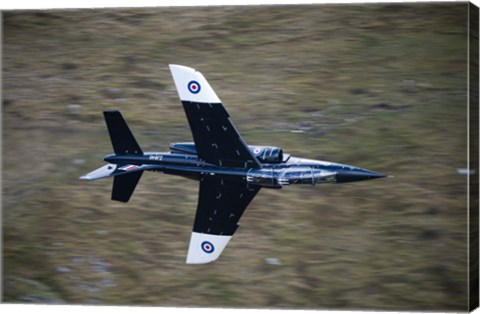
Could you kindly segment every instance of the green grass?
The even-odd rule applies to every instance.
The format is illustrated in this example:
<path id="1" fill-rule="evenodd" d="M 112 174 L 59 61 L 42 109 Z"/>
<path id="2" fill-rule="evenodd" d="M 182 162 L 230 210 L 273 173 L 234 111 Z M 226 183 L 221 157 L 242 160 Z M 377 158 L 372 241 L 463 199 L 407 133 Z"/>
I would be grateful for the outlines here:
<path id="1" fill-rule="evenodd" d="M 466 177 L 458 175 L 455 169 L 466 167 L 466 3 L 447 4 L 274 6 L 65 11 L 4 13 L 3 200 L 4 300 L 11 302 L 51 302 L 185 306 L 415 310 L 465 310 L 467 301 L 466 210 Z M 279 146 L 296 156 L 347 163 L 388 174 L 395 178 L 343 185 L 290 187 L 280 191 L 262 189 L 242 218 L 241 226 L 219 260 L 212 265 L 184 265 L 197 201 L 197 182 L 146 172 L 128 205 L 110 201 L 111 181 L 82 182 L 78 177 L 102 165 L 102 156 L 112 152 L 101 110 L 121 109 L 144 151 L 166 151 L 170 142 L 191 140 L 190 131 L 168 69 L 168 63 L 184 64 L 201 70 L 219 95 L 247 143 Z M 69 114 L 69 104 L 80 105 L 78 115 Z M 280 265 L 266 265 L 265 258 L 278 258 Z"/>

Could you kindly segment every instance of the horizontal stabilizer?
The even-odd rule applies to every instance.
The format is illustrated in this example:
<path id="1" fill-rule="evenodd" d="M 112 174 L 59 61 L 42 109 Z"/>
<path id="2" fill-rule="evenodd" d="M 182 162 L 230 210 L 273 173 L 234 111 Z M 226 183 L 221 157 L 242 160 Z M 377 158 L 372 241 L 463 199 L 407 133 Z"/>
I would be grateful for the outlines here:
<path id="1" fill-rule="evenodd" d="M 104 111 L 104 115 L 110 137 L 114 151 L 115 155 L 143 155 L 143 152 L 135 139 L 126 122 L 123 117 L 119 111 Z"/>
<path id="2" fill-rule="evenodd" d="M 115 200 L 123 202 L 128 202 L 134 191 L 142 175 L 143 171 L 138 171 L 136 172 L 128 173 L 124 175 L 115 176 L 113 182 L 112 197 L 111 195 L 112 200 Z"/>

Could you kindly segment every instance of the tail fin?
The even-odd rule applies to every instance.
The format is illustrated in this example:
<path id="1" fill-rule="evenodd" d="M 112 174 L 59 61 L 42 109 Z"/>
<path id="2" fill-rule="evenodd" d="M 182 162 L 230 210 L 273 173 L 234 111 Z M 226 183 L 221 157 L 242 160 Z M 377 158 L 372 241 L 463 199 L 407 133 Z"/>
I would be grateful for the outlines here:
<path id="1" fill-rule="evenodd" d="M 115 200 L 123 202 L 128 202 L 134 191 L 136 186 L 140 179 L 143 171 L 134 172 L 122 175 L 116 176 L 114 178 L 112 192 L 112 197 L 111 195 L 112 200 Z"/>
<path id="2" fill-rule="evenodd" d="M 112 144 L 115 155 L 143 155 L 143 152 L 134 137 L 127 124 L 122 116 L 120 112 L 115 110 L 116 111 L 103 111 L 104 115 L 107 126 Z"/>

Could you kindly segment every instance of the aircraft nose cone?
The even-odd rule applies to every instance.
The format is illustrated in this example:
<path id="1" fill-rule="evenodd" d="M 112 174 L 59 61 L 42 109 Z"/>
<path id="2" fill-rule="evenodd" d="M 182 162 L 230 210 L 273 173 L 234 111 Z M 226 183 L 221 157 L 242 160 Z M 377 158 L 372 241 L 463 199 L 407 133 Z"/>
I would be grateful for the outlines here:
<path id="1" fill-rule="evenodd" d="M 342 183 L 358 181 L 380 178 L 386 177 L 385 176 L 385 175 L 380 173 L 368 170 L 360 169 L 357 169 L 353 170 L 344 170 L 337 173 L 337 183 Z"/>

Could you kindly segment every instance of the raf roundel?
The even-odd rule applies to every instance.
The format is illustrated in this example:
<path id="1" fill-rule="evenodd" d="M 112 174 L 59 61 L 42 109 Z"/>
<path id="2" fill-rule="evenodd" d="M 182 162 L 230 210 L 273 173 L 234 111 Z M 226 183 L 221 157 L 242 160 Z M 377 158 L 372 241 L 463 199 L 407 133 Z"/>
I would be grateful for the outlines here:
<path id="1" fill-rule="evenodd" d="M 260 154 L 262 150 L 260 149 L 262 148 L 255 148 L 253 151 L 255 155 L 256 155 Z"/>
<path id="2" fill-rule="evenodd" d="M 200 92 L 201 88 L 200 84 L 196 81 L 190 81 L 187 86 L 189 91 L 193 94 L 198 94 Z"/>
<path id="3" fill-rule="evenodd" d="M 201 248 L 205 253 L 209 254 L 213 252 L 214 251 L 214 247 L 212 243 L 207 241 L 205 241 L 201 243 Z"/>

